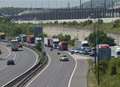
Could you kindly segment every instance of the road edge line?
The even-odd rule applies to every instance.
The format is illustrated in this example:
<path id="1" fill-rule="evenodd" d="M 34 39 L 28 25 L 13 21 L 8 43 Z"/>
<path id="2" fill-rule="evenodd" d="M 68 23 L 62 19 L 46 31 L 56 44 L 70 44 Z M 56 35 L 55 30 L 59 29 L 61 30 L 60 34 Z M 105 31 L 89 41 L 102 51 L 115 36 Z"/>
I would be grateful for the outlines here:
<path id="1" fill-rule="evenodd" d="M 77 59 L 76 59 L 71 55 L 68 53 L 75 61 L 75 66 L 72 73 L 70 78 L 69 81 L 68 86 L 66 87 L 70 87 L 71 85 L 72 79 L 74 75 L 77 68 Z"/>

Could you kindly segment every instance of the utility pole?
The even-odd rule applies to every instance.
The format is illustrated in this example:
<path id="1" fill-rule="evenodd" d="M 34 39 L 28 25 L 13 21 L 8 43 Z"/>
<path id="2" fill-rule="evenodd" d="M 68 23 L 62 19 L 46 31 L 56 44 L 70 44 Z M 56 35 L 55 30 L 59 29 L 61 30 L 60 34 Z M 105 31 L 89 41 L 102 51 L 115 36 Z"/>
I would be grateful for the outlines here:
<path id="1" fill-rule="evenodd" d="M 107 9 L 106 2 L 107 4 L 106 0 L 104 0 L 104 17 L 106 17 L 106 7 Z"/>
<path id="2" fill-rule="evenodd" d="M 67 8 L 70 9 L 70 2 L 68 0 L 68 3 Z"/>
<path id="3" fill-rule="evenodd" d="M 82 9 L 82 1 L 80 0 L 80 9 Z"/>
<path id="4" fill-rule="evenodd" d="M 93 7 L 93 0 L 91 0 L 91 10 Z"/>

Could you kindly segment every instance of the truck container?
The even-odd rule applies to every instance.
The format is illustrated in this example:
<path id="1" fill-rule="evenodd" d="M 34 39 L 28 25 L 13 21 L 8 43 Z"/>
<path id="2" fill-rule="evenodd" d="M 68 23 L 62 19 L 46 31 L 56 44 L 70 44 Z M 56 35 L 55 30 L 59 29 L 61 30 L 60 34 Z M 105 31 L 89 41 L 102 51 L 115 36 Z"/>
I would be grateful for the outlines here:
<path id="1" fill-rule="evenodd" d="M 112 51 L 111 56 L 116 58 L 120 57 L 120 46 L 114 46 L 112 47 L 111 48 L 111 53 Z"/>
<path id="2" fill-rule="evenodd" d="M 68 42 L 64 41 L 63 41 L 59 43 L 59 50 L 68 50 Z"/>
<path id="3" fill-rule="evenodd" d="M 47 46 L 48 46 L 48 38 L 44 38 L 44 45 Z"/>
<path id="4" fill-rule="evenodd" d="M 111 49 L 109 45 L 107 44 L 100 44 L 99 46 L 98 44 L 97 52 L 97 56 L 99 60 L 109 60 L 111 57 Z"/>

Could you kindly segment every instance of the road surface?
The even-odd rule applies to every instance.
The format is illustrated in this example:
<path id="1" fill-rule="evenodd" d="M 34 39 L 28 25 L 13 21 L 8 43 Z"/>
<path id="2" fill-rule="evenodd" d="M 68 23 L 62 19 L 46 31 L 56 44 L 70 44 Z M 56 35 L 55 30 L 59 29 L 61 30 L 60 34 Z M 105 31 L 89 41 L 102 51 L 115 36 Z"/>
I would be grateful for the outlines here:
<path id="1" fill-rule="evenodd" d="M 67 87 L 69 82 L 69 80 L 73 71 L 73 70 L 75 66 L 75 62 L 72 57 L 64 52 L 61 52 L 61 55 L 65 54 L 66 55 L 70 58 L 70 61 L 66 62 L 61 62 L 59 61 L 60 57 L 60 55 L 57 55 L 57 50 L 55 50 L 51 52 L 51 51 L 47 49 L 47 51 L 50 57 L 50 58 L 49 62 L 50 61 L 47 68 L 45 69 L 44 70 L 41 74 L 41 72 L 34 78 L 28 83 L 26 87 Z"/>
<path id="2" fill-rule="evenodd" d="M 77 65 L 75 66 L 77 66 L 72 79 L 70 85 L 70 87 L 87 87 L 87 78 L 89 67 L 89 63 L 88 65 L 87 59 L 89 59 L 91 58 L 86 56 L 80 55 L 73 55 L 73 58 L 75 58 L 77 62 Z"/>
<path id="3" fill-rule="evenodd" d="M 23 73 L 31 67 L 36 63 L 36 57 L 35 53 L 27 48 L 24 48 L 19 51 L 13 52 L 12 53 L 5 61 L 6 63 L 8 59 L 14 59 L 16 64 L 12 66 L 7 66 L 6 64 L 6 67 L 1 70 L 0 71 L 0 87 L 1 87 L 7 83 L 12 80 L 16 77 Z"/>

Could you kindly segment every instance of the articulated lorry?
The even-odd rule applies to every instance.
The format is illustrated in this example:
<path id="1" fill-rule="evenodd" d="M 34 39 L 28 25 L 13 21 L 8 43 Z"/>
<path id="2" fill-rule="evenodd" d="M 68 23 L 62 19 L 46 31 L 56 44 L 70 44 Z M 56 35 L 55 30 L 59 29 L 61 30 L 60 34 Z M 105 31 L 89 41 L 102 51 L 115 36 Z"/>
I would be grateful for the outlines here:
<path id="1" fill-rule="evenodd" d="M 18 51 L 19 50 L 18 41 L 16 40 L 11 40 L 11 50 L 14 51 Z"/>

